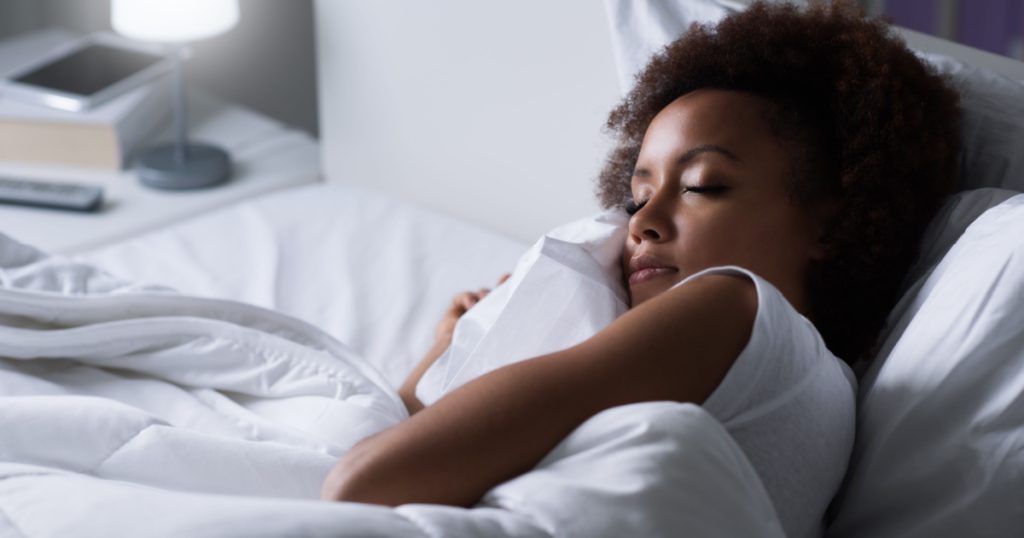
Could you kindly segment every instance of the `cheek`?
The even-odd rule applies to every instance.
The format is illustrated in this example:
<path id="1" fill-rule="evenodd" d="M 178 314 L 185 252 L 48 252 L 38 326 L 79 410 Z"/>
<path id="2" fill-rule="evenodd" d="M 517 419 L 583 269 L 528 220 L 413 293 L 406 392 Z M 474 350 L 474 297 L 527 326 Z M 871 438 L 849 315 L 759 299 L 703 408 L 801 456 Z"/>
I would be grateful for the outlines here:
<path id="1" fill-rule="evenodd" d="M 687 242 L 705 244 L 730 243 L 738 240 L 742 241 L 750 232 L 759 227 L 759 220 L 756 208 L 749 208 L 742 206 L 723 206 L 703 209 L 680 216 L 677 222 L 678 227 Z"/>
<path id="2" fill-rule="evenodd" d="M 743 244 L 752 257 L 775 259 L 779 261 L 793 257 L 800 258 L 806 255 L 806 238 L 809 234 L 808 224 L 791 211 L 774 211 L 750 216 L 744 232 L 741 236 L 734 239 L 738 244 Z"/>
<path id="3" fill-rule="evenodd" d="M 793 224 L 787 216 L 771 211 L 766 211 L 764 206 L 754 205 L 738 205 L 701 215 L 700 218 L 687 219 L 679 229 L 683 231 L 680 238 L 682 243 L 695 255 L 702 254 L 718 258 L 741 258 L 751 254 L 759 254 L 778 250 L 781 242 L 788 242 L 793 236 Z"/>

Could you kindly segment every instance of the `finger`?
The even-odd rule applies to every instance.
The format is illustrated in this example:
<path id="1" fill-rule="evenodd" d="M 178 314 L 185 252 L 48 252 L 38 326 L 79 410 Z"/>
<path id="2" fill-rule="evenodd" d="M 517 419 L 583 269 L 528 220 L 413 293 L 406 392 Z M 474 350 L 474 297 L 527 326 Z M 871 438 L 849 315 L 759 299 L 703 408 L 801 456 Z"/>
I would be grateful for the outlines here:
<path id="1" fill-rule="evenodd" d="M 451 305 L 453 307 L 460 306 L 466 304 L 466 301 L 474 297 L 475 293 L 470 291 L 466 291 L 457 294 L 453 297 Z"/>
<path id="2" fill-rule="evenodd" d="M 503 283 L 509 279 L 511 275 L 511 273 L 506 273 L 499 279 L 498 283 L 499 285 Z"/>

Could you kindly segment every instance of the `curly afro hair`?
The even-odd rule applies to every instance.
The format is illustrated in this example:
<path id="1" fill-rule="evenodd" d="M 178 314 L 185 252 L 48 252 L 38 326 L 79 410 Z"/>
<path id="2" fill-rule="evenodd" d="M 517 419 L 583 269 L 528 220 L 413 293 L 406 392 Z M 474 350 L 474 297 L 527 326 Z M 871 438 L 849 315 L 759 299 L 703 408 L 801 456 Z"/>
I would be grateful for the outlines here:
<path id="1" fill-rule="evenodd" d="M 712 26 L 693 24 L 683 37 L 663 48 L 637 77 L 635 87 L 609 115 L 606 126 L 616 141 L 598 180 L 598 195 L 604 208 L 623 207 L 631 198 L 630 182 L 644 134 L 655 115 L 678 97 L 700 88 L 744 91 L 763 97 L 773 106 L 766 116 L 772 131 L 787 148 L 792 167 L 787 187 L 793 203 L 805 205 L 831 196 L 838 204 L 822 239 L 827 259 L 812 263 L 808 275 L 811 317 L 832 353 L 849 362 L 871 358 L 886 317 L 898 298 L 901 283 L 916 257 L 922 233 L 952 187 L 960 148 L 960 99 L 945 78 L 921 62 L 891 31 L 885 20 L 867 19 L 853 2 L 837 0 L 828 5 L 818 2 L 803 9 L 790 5 L 758 2 Z"/>

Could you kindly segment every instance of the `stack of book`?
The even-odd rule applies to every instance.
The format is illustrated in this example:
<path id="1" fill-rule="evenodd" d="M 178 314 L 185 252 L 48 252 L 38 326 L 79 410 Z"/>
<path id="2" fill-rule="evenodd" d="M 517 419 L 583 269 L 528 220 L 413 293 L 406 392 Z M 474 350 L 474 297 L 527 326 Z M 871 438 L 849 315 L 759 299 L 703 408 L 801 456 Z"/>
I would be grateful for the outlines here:
<path id="1" fill-rule="evenodd" d="M 72 112 L 24 102 L 0 95 L 0 175 L 14 171 L 21 176 L 40 175 L 58 179 L 52 175 L 75 176 L 72 178 L 112 176 L 126 166 L 133 151 L 146 144 L 168 123 L 171 111 L 170 98 L 166 80 L 160 79 L 134 89 L 88 110 Z M 24 34 L 0 42 L 0 78 L 14 72 L 43 55 L 76 39 L 77 35 L 57 30 L 46 30 Z"/>

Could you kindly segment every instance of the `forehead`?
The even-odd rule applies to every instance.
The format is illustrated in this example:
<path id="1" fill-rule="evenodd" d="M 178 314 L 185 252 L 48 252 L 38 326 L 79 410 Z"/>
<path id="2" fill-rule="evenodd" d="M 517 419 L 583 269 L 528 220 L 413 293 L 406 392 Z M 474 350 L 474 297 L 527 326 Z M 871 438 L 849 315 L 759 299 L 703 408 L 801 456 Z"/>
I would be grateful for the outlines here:
<path id="1" fill-rule="evenodd" d="M 701 89 L 686 94 L 676 99 L 657 114 L 649 126 L 644 139 L 641 155 L 677 151 L 680 144 L 717 144 L 727 147 L 737 153 L 755 151 L 773 139 L 766 117 L 771 103 L 767 100 L 754 94 L 729 90 Z"/>

